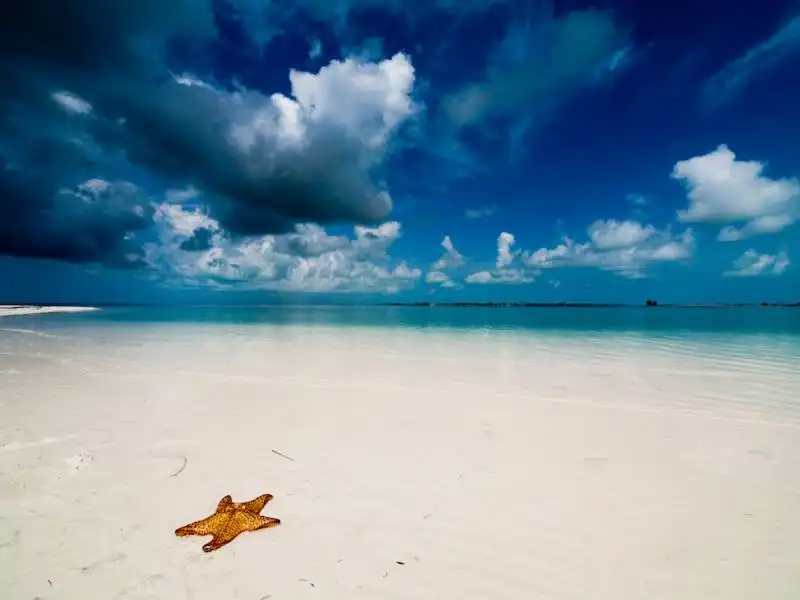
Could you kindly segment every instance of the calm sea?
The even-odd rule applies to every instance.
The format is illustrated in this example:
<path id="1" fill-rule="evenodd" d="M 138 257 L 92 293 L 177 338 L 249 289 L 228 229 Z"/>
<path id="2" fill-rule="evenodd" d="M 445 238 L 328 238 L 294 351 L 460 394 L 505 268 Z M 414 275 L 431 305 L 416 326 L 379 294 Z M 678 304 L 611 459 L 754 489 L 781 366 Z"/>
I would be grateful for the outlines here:
<path id="1" fill-rule="evenodd" d="M 385 393 L 459 395 L 479 393 L 489 401 L 493 397 L 529 398 L 531 402 L 546 401 L 615 404 L 639 409 L 699 412 L 716 416 L 760 420 L 800 427 L 800 310 L 785 308 L 692 309 L 654 308 L 500 308 L 321 307 L 243 307 L 109 308 L 90 313 L 19 316 L 0 319 L 0 398 L 4 394 L 82 393 L 77 375 L 123 380 L 144 380 L 156 385 L 160 377 L 284 387 L 295 392 L 308 388 L 340 389 L 367 396 Z"/>
<path id="2" fill-rule="evenodd" d="M 44 329 L 124 325 L 190 324 L 203 325 L 257 325 L 282 327 L 309 326 L 353 328 L 424 330 L 428 329 L 516 331 L 522 333 L 546 332 L 573 335 L 600 333 L 635 333 L 657 337 L 663 335 L 702 338 L 706 336 L 773 335 L 788 338 L 800 338 L 800 309 L 748 307 L 738 308 L 647 308 L 643 307 L 577 308 L 528 308 L 331 306 L 205 306 L 201 307 L 116 307 L 88 313 L 62 314 L 57 313 L 30 317 L 17 317 L 0 321 L 0 327 L 20 326 Z"/>

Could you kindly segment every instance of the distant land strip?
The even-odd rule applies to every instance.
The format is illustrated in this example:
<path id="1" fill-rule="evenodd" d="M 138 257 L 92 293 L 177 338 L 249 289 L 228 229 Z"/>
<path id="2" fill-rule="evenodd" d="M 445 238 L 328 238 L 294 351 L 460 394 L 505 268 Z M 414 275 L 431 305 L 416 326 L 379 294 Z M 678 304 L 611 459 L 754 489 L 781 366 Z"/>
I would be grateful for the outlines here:
<path id="1" fill-rule="evenodd" d="M 790 303 L 765 302 L 759 303 L 705 303 L 685 304 L 675 303 L 661 304 L 651 301 L 641 304 L 588 303 L 554 302 L 547 303 L 531 302 L 411 302 L 407 303 L 401 302 L 394 302 L 380 303 L 379 306 L 403 307 L 448 308 L 453 307 L 476 308 L 776 308 L 795 308 L 800 307 L 800 302 Z"/>
<path id="2" fill-rule="evenodd" d="M 107 308 L 257 308 L 338 308 L 401 307 L 432 308 L 729 308 L 800 308 L 800 302 L 707 303 L 659 303 L 653 300 L 649 300 L 644 303 L 635 304 L 625 303 L 562 302 L 439 302 L 424 301 L 410 302 L 277 302 L 251 303 L 185 303 L 151 302 L 130 303 L 118 302 L 103 302 L 91 303 L 91 307 L 77 307 L 73 304 L 54 302 L 50 303 L 0 302 L 0 308 L 10 311 L 19 310 L 44 311 L 57 308 L 69 308 L 81 310 Z"/>

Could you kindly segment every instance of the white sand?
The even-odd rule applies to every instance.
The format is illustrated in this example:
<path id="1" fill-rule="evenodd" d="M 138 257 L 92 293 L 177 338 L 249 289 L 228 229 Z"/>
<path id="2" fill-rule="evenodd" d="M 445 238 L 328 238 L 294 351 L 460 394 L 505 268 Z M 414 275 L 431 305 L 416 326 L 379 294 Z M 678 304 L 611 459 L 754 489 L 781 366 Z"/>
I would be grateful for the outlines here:
<path id="1" fill-rule="evenodd" d="M 63 313 L 84 312 L 98 310 L 96 307 L 76 306 L 43 306 L 21 305 L 0 305 L 0 317 L 29 315 L 51 313 Z"/>
<path id="2" fill-rule="evenodd" d="M 787 394 L 800 385 L 788 363 L 756 364 L 743 357 L 692 357 L 685 347 L 650 352 L 645 345 L 599 347 L 575 342 L 504 342 L 479 336 L 273 331 L 254 336 L 244 328 L 197 333 L 183 328 L 165 334 L 151 327 L 114 332 L 91 344 L 77 332 L 60 340 L 6 332 L 0 379 L 0 587 L 3 600 L 60 599 L 355 599 L 796 600 L 800 586 L 800 411 Z M 175 538 L 174 528 L 209 514 L 225 493 L 241 502 L 267 492 L 276 496 L 263 513 L 283 520 L 280 527 L 244 535 L 215 553 L 200 551 L 207 538 Z"/>

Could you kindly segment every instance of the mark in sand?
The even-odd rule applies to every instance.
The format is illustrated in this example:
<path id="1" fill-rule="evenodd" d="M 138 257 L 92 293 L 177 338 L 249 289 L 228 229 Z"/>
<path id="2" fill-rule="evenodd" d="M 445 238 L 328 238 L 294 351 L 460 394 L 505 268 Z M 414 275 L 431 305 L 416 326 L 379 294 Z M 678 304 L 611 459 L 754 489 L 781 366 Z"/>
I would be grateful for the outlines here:
<path id="1" fill-rule="evenodd" d="M 46 437 L 38 441 L 30 442 L 13 442 L 0 446 L 0 450 L 9 451 L 16 451 L 31 448 L 43 446 L 66 441 L 77 437 L 75 434 L 62 437 Z"/>
<path id="2" fill-rule="evenodd" d="M 281 457 L 290 461 L 294 462 L 294 459 L 278 451 L 273 449 L 272 452 L 273 453 Z"/>
<path id="3" fill-rule="evenodd" d="M 188 461 L 188 459 L 184 456 L 182 456 L 183 463 L 182 463 L 181 467 L 177 469 L 174 473 L 170 474 L 169 477 L 176 477 L 186 468 Z"/>
<path id="4" fill-rule="evenodd" d="M 80 453 L 76 455 L 66 459 L 64 461 L 71 470 L 76 472 L 80 470 L 89 464 L 93 461 L 93 456 L 88 453 Z"/>
<path id="5" fill-rule="evenodd" d="M 125 559 L 127 555 L 123 553 L 116 553 L 100 559 L 97 561 L 87 566 L 81 568 L 81 573 L 90 573 L 104 566 L 117 563 Z"/>

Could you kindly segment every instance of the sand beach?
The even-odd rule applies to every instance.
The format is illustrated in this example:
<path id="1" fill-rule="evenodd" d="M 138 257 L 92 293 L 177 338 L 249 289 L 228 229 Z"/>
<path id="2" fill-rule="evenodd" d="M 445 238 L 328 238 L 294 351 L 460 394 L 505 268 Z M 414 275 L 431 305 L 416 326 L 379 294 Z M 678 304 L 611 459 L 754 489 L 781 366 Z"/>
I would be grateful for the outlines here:
<path id="1" fill-rule="evenodd" d="M 0 580 L 7 599 L 264 599 L 268 598 L 429 599 L 791 600 L 800 588 L 800 410 L 792 393 L 800 389 L 791 347 L 753 338 L 744 346 L 719 347 L 716 353 L 685 341 L 653 341 L 634 336 L 563 338 L 492 333 L 341 331 L 336 328 L 172 325 L 40 328 L 34 317 L 0 333 Z M 275 495 L 262 513 L 282 520 L 277 528 L 244 534 L 217 552 L 203 553 L 206 538 L 174 536 L 175 528 L 208 515 L 226 493 L 239 503 L 265 493 Z"/>
<path id="2" fill-rule="evenodd" d="M 0 305 L 0 317 L 11 316 L 23 316 L 40 314 L 84 312 L 98 310 L 94 307 L 80 306 L 51 306 L 29 305 Z"/>

